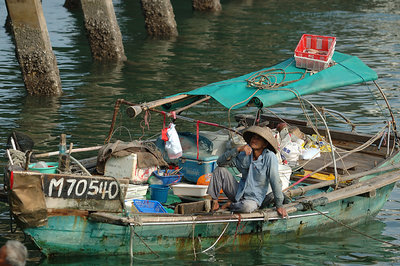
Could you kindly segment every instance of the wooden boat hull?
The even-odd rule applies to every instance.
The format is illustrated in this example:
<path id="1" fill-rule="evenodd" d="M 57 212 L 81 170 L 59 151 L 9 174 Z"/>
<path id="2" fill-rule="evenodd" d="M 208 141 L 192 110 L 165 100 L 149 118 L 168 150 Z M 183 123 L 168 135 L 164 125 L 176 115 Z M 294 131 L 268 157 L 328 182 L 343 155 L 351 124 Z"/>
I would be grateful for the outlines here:
<path id="1" fill-rule="evenodd" d="M 304 212 L 296 212 L 292 214 L 290 219 L 280 219 L 265 221 L 239 221 L 227 223 L 223 222 L 194 224 L 146 225 L 140 225 L 130 226 L 121 226 L 93 221 L 86 216 L 67 216 L 61 215 L 48 217 L 48 225 L 40 227 L 25 229 L 25 233 L 28 234 L 45 255 L 49 256 L 60 255 L 105 255 L 130 254 L 131 236 L 133 240 L 132 245 L 133 254 L 141 254 L 155 252 L 189 252 L 195 250 L 199 252 L 209 247 L 222 235 L 217 245 L 235 245 L 240 247 L 259 246 L 276 237 L 289 239 L 317 233 L 325 233 L 327 228 L 343 227 L 338 221 L 351 226 L 364 223 L 376 215 L 385 203 L 394 187 L 395 183 L 376 189 L 376 193 L 351 197 L 333 202 Z M 328 218 L 324 214 L 335 219 L 335 221 Z M 222 233 L 227 225 L 226 232 Z"/>
<path id="2" fill-rule="evenodd" d="M 128 105 L 127 114 L 134 117 L 145 110 L 164 114 L 164 121 L 167 116 L 197 124 L 197 147 L 199 147 L 199 123 L 226 129 L 240 137 L 242 132 L 214 123 L 184 117 L 179 114 L 184 110 L 212 98 L 230 110 L 250 105 L 254 105 L 260 109 L 256 119 L 245 116 L 236 117 L 241 129 L 255 124 L 264 125 L 276 130 L 283 151 L 286 136 L 290 136 L 289 142 L 297 143 L 294 150 L 302 148 L 318 148 L 318 158 L 299 158 L 299 152 L 292 158 L 286 154 L 279 153 L 299 173 L 301 169 L 311 172 L 298 179 L 297 173 L 292 175 L 294 183 L 283 191 L 291 197 L 293 201 L 283 206 L 290 215 L 288 219 L 279 218 L 277 212 L 271 208 L 250 213 L 234 214 L 219 212 L 213 214 L 194 211 L 182 211 L 185 203 L 174 206 L 176 214 L 160 214 L 138 213 L 126 217 L 124 201 L 129 183 L 126 175 L 111 178 L 104 176 L 91 176 L 84 166 L 80 167 L 88 176 L 61 174 L 37 174 L 24 171 L 10 171 L 9 180 L 11 210 L 17 222 L 47 256 L 62 255 L 133 255 L 158 252 L 181 253 L 204 252 L 215 246 L 227 245 L 242 248 L 262 245 L 274 239 L 281 240 L 291 239 L 307 235 L 330 233 L 366 222 L 377 214 L 383 206 L 400 177 L 399 173 L 400 165 L 399 141 L 393 112 L 381 88 L 374 82 L 386 103 L 392 121 L 387 121 L 387 125 L 374 135 L 370 135 L 330 130 L 322 111 L 302 96 L 339 87 L 376 80 L 378 75 L 355 57 L 335 52 L 333 59 L 336 63 L 326 70 L 311 74 L 304 69 L 295 68 L 293 57 L 275 66 L 228 80 L 214 83 L 183 94 L 137 105 L 121 99 L 116 101 L 111 127 L 106 141 L 109 146 L 121 103 Z M 302 111 L 308 117 L 306 122 L 261 114 L 261 108 L 267 107 L 298 97 Z M 311 185 L 298 184 L 317 172 L 326 175 L 334 174 L 334 180 L 317 181 Z M 112 148 L 105 146 L 106 152 L 100 150 L 94 174 L 102 174 L 103 162 Z M 310 105 L 313 115 L 312 119 L 304 105 Z M 295 137 L 288 135 L 290 126 Z M 341 116 L 347 123 L 356 126 L 346 118 Z M 270 74 L 276 76 L 271 85 Z M 282 68 L 282 73 L 270 72 Z M 167 112 L 155 109 L 162 106 Z M 197 161 L 201 148 L 197 148 Z M 157 165 L 165 164 L 157 160 Z M 324 128 L 316 127 L 323 124 Z"/>

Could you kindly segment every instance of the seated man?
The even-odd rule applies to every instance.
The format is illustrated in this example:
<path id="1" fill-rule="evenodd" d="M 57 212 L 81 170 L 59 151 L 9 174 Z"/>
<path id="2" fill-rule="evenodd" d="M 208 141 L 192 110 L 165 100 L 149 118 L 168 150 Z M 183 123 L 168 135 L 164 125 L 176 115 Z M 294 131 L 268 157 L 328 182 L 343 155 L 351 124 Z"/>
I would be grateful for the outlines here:
<path id="1" fill-rule="evenodd" d="M 243 137 L 248 144 L 229 150 L 219 157 L 217 161 L 218 167 L 214 171 L 207 192 L 213 199 L 212 209 L 216 211 L 219 207 L 218 198 L 221 188 L 230 201 L 228 205 L 231 211 L 238 212 L 252 212 L 260 207 L 266 195 L 268 189 L 268 185 L 270 184 L 274 195 L 274 199 L 278 214 L 283 217 L 287 217 L 287 213 L 283 206 L 284 197 L 282 191 L 282 186 L 278 171 L 278 161 L 276 155 L 278 144 L 272 133 L 270 128 L 266 127 L 253 126 L 244 131 Z M 232 174 L 224 167 L 232 163 L 242 174 L 239 184 Z"/>

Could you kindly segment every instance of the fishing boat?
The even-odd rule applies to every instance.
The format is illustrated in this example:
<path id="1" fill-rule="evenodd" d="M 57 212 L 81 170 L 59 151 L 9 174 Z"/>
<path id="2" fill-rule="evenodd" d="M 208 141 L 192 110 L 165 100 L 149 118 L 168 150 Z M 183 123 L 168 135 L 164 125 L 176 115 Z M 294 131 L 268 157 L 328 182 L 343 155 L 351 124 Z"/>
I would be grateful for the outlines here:
<path id="1" fill-rule="evenodd" d="M 182 152 L 187 161 L 178 164 L 185 180 L 193 186 L 201 186 L 194 182 L 191 170 L 202 165 L 203 172 L 196 175 L 212 173 L 214 160 L 202 161 L 202 155 L 217 156 L 223 151 L 222 145 L 213 142 L 216 138 L 240 139 L 242 130 L 251 125 L 269 126 L 280 140 L 280 162 L 290 168 L 290 183 L 283 191 L 289 200 L 283 205 L 290 217 L 285 218 L 279 217 L 273 206 L 269 205 L 251 213 L 232 213 L 227 210 L 210 212 L 210 201 L 206 196 L 190 197 L 174 206 L 173 212 L 144 212 L 127 208 L 125 202 L 131 178 L 121 178 L 90 170 L 90 160 L 72 160 L 68 173 L 60 171 L 51 173 L 38 172 L 29 167 L 33 156 L 25 156 L 31 161 L 18 164 L 10 154 L 9 171 L 5 174 L 6 186 L 11 211 L 16 222 L 46 256 L 97 255 L 113 255 L 124 254 L 134 256 L 140 254 L 166 252 L 205 252 L 224 245 L 245 246 L 260 246 L 275 238 L 289 239 L 337 228 L 354 227 L 371 219 L 381 210 L 399 178 L 400 160 L 395 118 L 388 101 L 377 83 L 378 75 L 357 57 L 334 51 L 329 65 L 317 71 L 311 71 L 296 64 L 296 58 L 292 57 L 276 65 L 235 78 L 218 82 L 193 90 L 150 102 L 136 104 L 122 99 L 117 101 L 114 108 L 114 115 L 106 145 L 116 145 L 110 142 L 118 112 L 122 106 L 127 106 L 127 114 L 134 118 L 154 111 L 164 116 L 197 124 L 197 128 L 204 124 L 217 127 L 216 131 L 201 135 L 201 131 L 186 135 L 195 145 L 195 150 Z M 354 84 L 373 84 L 386 104 L 383 127 L 376 130 L 375 134 L 364 134 L 328 128 L 323 108 L 310 102 L 303 96 Z M 224 125 L 182 116 L 182 111 L 205 103 L 209 100 L 215 100 L 230 111 L 234 109 L 255 110 L 256 115 L 243 114 L 235 116 L 238 126 Z M 287 118 L 279 114 L 268 115 L 263 111 L 274 105 L 297 98 L 306 120 Z M 161 161 L 147 145 L 137 141 L 124 160 L 139 151 L 152 154 Z M 36 160 L 56 154 L 65 156 L 79 150 L 66 149 L 64 140 L 64 149 L 55 152 L 35 155 Z M 283 131 L 291 138 L 285 141 L 299 150 L 296 155 L 285 149 Z M 202 140 L 214 147 L 202 150 L 199 144 Z M 104 154 L 109 154 L 113 148 L 101 146 Z M 129 164 L 116 165 L 117 170 L 124 170 Z M 92 163 L 98 171 L 99 157 Z M 162 147 L 155 145 L 157 151 L 163 154 Z M 155 172 L 162 167 L 162 163 L 155 165 Z"/>

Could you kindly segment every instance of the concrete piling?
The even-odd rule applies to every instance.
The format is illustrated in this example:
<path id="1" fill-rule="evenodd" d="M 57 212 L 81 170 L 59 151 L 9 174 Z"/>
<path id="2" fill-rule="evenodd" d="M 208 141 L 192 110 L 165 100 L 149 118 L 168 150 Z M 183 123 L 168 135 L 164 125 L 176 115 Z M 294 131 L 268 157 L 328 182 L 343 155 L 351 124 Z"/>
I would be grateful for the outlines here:
<path id="1" fill-rule="evenodd" d="M 62 93 L 61 83 L 56 58 L 53 52 L 48 33 L 47 27 L 43 13 L 41 0 L 6 0 L 7 11 L 10 18 L 16 47 L 16 53 L 19 63 L 27 92 L 31 95 L 57 95 Z"/>
<path id="2" fill-rule="evenodd" d="M 79 0 L 65 0 L 63 7 L 67 8 L 68 10 L 72 10 L 76 9 L 81 8 L 81 1 Z"/>
<path id="3" fill-rule="evenodd" d="M 192 5 L 194 10 L 201 11 L 220 11 L 222 8 L 220 2 L 220 0 L 192 0 Z"/>
<path id="4" fill-rule="evenodd" d="M 170 0 L 141 0 L 142 9 L 144 16 L 146 29 L 149 36 L 165 38 L 178 36 L 177 25 L 175 20 L 175 16 L 173 10 Z"/>
<path id="5" fill-rule="evenodd" d="M 126 60 L 126 58 L 122 41 L 122 36 L 116 18 L 113 5 L 112 0 L 81 0 L 81 4 L 84 15 L 85 26 L 92 54 L 93 59 L 101 61 L 115 61 Z"/>

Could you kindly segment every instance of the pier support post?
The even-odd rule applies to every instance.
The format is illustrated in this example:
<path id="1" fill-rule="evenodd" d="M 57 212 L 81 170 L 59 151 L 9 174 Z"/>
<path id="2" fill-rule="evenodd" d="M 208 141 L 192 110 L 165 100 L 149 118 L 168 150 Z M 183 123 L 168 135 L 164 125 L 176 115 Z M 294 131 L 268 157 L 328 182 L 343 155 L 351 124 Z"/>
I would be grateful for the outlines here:
<path id="1" fill-rule="evenodd" d="M 201 11 L 220 11 L 222 8 L 220 2 L 220 0 L 192 0 L 192 5 L 194 10 Z"/>
<path id="2" fill-rule="evenodd" d="M 115 61 L 126 60 L 126 58 L 122 41 L 122 36 L 116 18 L 113 5 L 112 0 L 81 0 L 81 4 L 84 15 L 85 26 L 90 46 L 93 59 L 101 61 Z"/>
<path id="3" fill-rule="evenodd" d="M 142 9 L 145 19 L 145 24 L 148 35 L 156 37 L 173 37 L 178 36 L 177 25 L 175 20 L 175 16 L 173 10 L 170 0 L 141 0 Z"/>
<path id="4" fill-rule="evenodd" d="M 61 81 L 59 75 L 56 58 L 52 50 L 47 28 L 40 0 L 6 0 L 7 10 L 11 20 L 12 27 L 16 48 L 16 53 L 19 63 L 27 92 L 32 95 L 57 95 L 62 93 Z"/>
<path id="5" fill-rule="evenodd" d="M 76 9 L 81 8 L 81 4 L 80 0 L 65 0 L 63 7 L 67 8 L 68 10 L 72 10 Z"/>

